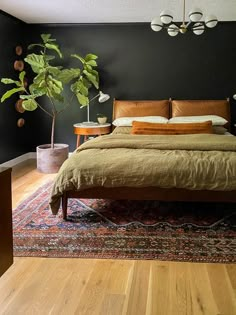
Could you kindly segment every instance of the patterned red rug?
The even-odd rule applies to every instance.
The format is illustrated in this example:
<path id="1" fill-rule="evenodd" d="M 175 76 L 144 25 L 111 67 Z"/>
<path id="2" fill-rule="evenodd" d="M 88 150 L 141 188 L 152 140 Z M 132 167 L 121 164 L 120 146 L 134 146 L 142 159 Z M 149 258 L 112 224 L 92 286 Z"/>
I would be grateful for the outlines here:
<path id="1" fill-rule="evenodd" d="M 69 257 L 98 258 L 131 259 L 153 259 L 175 261 L 210 262 L 227 263 L 236 262 L 236 204 L 196 203 L 172 203 L 153 201 L 117 201 L 111 200 L 69 199 L 69 222 L 62 221 L 61 210 L 58 216 L 51 215 L 48 204 L 51 183 L 47 183 L 18 206 L 13 212 L 14 240 L 14 256 Z"/>

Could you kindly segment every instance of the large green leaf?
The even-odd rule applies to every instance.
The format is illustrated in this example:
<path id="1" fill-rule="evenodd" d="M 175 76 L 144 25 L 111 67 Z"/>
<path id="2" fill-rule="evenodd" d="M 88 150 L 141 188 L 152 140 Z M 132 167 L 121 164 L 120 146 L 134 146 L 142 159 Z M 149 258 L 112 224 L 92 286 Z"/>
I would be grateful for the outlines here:
<path id="1" fill-rule="evenodd" d="M 28 49 L 31 49 L 35 47 L 36 46 L 44 48 L 44 45 L 42 44 L 30 44 L 28 47 Z"/>
<path id="2" fill-rule="evenodd" d="M 87 62 L 86 63 L 86 64 L 92 66 L 92 67 L 96 67 L 97 66 L 97 62 L 95 60 L 91 60 Z"/>
<path id="3" fill-rule="evenodd" d="M 61 72 L 60 67 L 58 67 L 48 66 L 46 69 L 48 72 L 54 76 L 58 76 L 57 77 L 59 76 Z"/>
<path id="4" fill-rule="evenodd" d="M 46 48 L 56 51 L 60 58 L 62 58 L 62 54 L 58 46 L 58 45 L 51 43 L 47 43 L 45 44 Z"/>
<path id="5" fill-rule="evenodd" d="M 88 88 L 84 85 L 82 81 L 79 81 L 79 85 L 81 94 L 85 95 L 83 96 L 88 96 Z"/>
<path id="6" fill-rule="evenodd" d="M 47 95 L 53 95 L 54 93 L 56 94 L 60 94 L 61 91 L 60 90 L 55 84 L 52 83 L 54 82 L 49 82 L 47 88 Z"/>
<path id="7" fill-rule="evenodd" d="M 4 94 L 1 98 L 1 102 L 3 102 L 7 99 L 14 94 L 25 90 L 24 87 L 20 87 L 18 88 L 14 88 L 10 90 L 9 90 L 5 93 Z"/>
<path id="8" fill-rule="evenodd" d="M 71 85 L 71 89 L 75 94 L 80 93 L 87 97 L 88 95 L 88 87 L 84 85 L 82 80 L 78 80 L 80 81 L 77 81 L 73 84 Z"/>
<path id="9" fill-rule="evenodd" d="M 39 88 L 43 88 L 47 87 L 47 83 L 46 80 L 42 80 L 38 85 Z"/>
<path id="10" fill-rule="evenodd" d="M 51 36 L 51 34 L 41 34 L 41 37 L 44 43 L 44 44 L 48 42 Z"/>
<path id="11" fill-rule="evenodd" d="M 95 60 L 99 57 L 98 56 L 90 53 L 91 54 L 87 54 L 85 58 L 86 63 L 87 62 L 91 60 Z"/>
<path id="12" fill-rule="evenodd" d="M 44 57 L 47 62 L 51 60 L 55 59 L 55 56 L 51 55 L 44 55 Z"/>
<path id="13" fill-rule="evenodd" d="M 42 71 L 44 72 L 41 72 L 35 77 L 33 81 L 34 81 L 34 84 L 39 85 L 41 85 L 43 81 L 45 84 L 45 81 L 46 71 Z"/>
<path id="14" fill-rule="evenodd" d="M 30 85 L 29 89 L 32 96 L 33 97 L 35 98 L 46 94 L 47 92 L 47 90 L 45 86 L 43 87 L 39 87 L 39 85 L 38 84 L 34 84 L 34 83 Z"/>
<path id="15" fill-rule="evenodd" d="M 50 42 L 54 42 L 57 40 L 52 38 L 51 39 L 51 34 L 41 34 L 41 37 L 44 43 L 45 44 Z"/>
<path id="16" fill-rule="evenodd" d="M 63 87 L 62 82 L 55 79 L 49 76 L 47 80 L 47 88 L 50 93 L 51 91 L 51 94 L 56 93 L 54 94 L 58 94 L 62 93 L 63 89 Z"/>
<path id="17" fill-rule="evenodd" d="M 20 72 L 19 77 L 19 78 L 22 84 L 24 84 L 24 78 L 26 73 L 27 72 L 24 71 Z"/>
<path id="18" fill-rule="evenodd" d="M 29 111 L 33 111 L 36 110 L 38 106 L 36 101 L 33 99 L 27 99 L 29 100 L 25 100 L 22 102 L 22 106 L 25 110 Z"/>
<path id="19" fill-rule="evenodd" d="M 97 71 L 93 69 L 90 70 L 87 66 L 86 66 L 84 70 L 86 71 L 91 75 L 95 77 L 95 81 L 97 82 L 96 88 L 98 88 L 99 84 L 99 75 Z"/>
<path id="20" fill-rule="evenodd" d="M 77 91 L 84 95 L 84 96 L 88 96 L 88 87 L 84 85 L 82 80 L 79 80 L 77 83 Z"/>
<path id="21" fill-rule="evenodd" d="M 92 66 L 91 66 L 86 63 L 85 65 L 84 63 L 84 70 L 88 70 L 86 71 L 91 72 L 93 70 Z"/>
<path id="22" fill-rule="evenodd" d="M 62 103 L 64 102 L 64 98 L 61 94 L 57 94 L 53 91 L 51 89 L 50 93 L 50 97 L 51 97 L 56 100 Z"/>
<path id="23" fill-rule="evenodd" d="M 93 70 L 89 72 L 95 76 L 98 83 L 99 85 L 99 75 L 98 71 L 97 71 L 93 69 Z"/>
<path id="24" fill-rule="evenodd" d="M 31 67 L 34 72 L 38 74 L 39 73 L 43 70 L 44 66 L 45 65 L 44 60 L 42 55 L 30 54 L 24 59 L 28 64 L 30 64 Z"/>
<path id="25" fill-rule="evenodd" d="M 87 87 L 88 89 L 92 86 L 90 82 L 84 77 L 82 79 L 83 85 Z"/>
<path id="26" fill-rule="evenodd" d="M 68 83 L 73 79 L 74 79 L 80 76 L 80 69 L 78 68 L 74 69 L 66 69 L 62 70 L 58 76 L 58 79 L 67 84 Z"/>
<path id="27" fill-rule="evenodd" d="M 70 88 L 73 93 L 76 94 L 77 92 L 77 86 L 78 82 L 76 82 L 72 84 Z"/>
<path id="28" fill-rule="evenodd" d="M 83 65 L 85 63 L 85 59 L 80 56 L 81 55 L 76 54 L 73 54 L 70 56 L 78 59 L 82 62 Z"/>
<path id="29" fill-rule="evenodd" d="M 33 99 L 36 97 L 32 95 L 20 95 L 20 98 L 24 100 Z"/>
<path id="30" fill-rule="evenodd" d="M 2 83 L 7 84 L 17 84 L 15 85 L 19 86 L 19 81 L 16 81 L 9 78 L 2 78 L 1 81 Z"/>
<path id="31" fill-rule="evenodd" d="M 77 93 L 76 95 L 79 103 L 83 106 L 81 107 L 87 106 L 89 104 L 89 100 L 88 97 L 85 96 L 80 93 Z"/>
<path id="32" fill-rule="evenodd" d="M 83 71 L 83 72 L 86 76 L 89 81 L 98 89 L 99 88 L 98 81 L 95 75 L 92 74 L 86 70 Z"/>
<path id="33" fill-rule="evenodd" d="M 63 86 L 62 82 L 54 78 L 51 79 L 54 84 L 60 89 L 61 89 L 61 92 L 63 90 Z"/>

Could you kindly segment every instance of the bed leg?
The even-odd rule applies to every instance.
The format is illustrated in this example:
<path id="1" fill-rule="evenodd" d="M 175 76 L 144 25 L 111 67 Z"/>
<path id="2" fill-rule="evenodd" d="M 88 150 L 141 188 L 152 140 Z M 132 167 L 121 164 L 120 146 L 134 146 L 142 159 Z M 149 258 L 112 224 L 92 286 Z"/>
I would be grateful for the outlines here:
<path id="1" fill-rule="evenodd" d="M 62 207 L 63 219 L 66 220 L 67 220 L 67 204 L 68 200 L 67 195 L 65 192 L 62 197 Z"/>

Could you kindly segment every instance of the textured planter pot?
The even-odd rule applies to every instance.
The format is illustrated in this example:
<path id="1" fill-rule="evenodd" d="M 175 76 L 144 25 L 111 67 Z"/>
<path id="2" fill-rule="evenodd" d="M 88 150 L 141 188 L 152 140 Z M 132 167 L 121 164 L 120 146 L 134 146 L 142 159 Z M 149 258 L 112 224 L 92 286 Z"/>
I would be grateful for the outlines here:
<path id="1" fill-rule="evenodd" d="M 37 168 L 40 172 L 45 173 L 57 173 L 59 169 L 63 163 L 68 157 L 69 150 L 69 146 L 66 144 L 55 144 L 53 149 L 52 150 L 50 144 L 44 144 L 46 145 L 41 145 L 37 147 Z"/>
<path id="2" fill-rule="evenodd" d="M 107 117 L 98 117 L 97 119 L 100 125 L 101 124 L 105 124 L 107 121 Z"/>

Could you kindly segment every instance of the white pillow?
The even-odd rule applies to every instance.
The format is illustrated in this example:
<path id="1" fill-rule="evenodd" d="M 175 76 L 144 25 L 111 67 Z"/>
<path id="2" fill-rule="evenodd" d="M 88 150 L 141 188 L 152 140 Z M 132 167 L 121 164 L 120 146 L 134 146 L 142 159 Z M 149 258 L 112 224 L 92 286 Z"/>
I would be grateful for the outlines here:
<path id="1" fill-rule="evenodd" d="M 224 134 L 228 131 L 225 127 L 221 126 L 213 126 L 213 133 L 218 134 Z"/>
<path id="2" fill-rule="evenodd" d="M 188 123 L 203 122 L 211 120 L 213 126 L 221 126 L 225 125 L 228 121 L 222 117 L 215 115 L 204 115 L 200 116 L 190 116 L 174 117 L 168 120 L 170 121 L 167 122 L 172 123 Z"/>
<path id="3" fill-rule="evenodd" d="M 115 126 L 132 126 L 132 122 L 134 121 L 138 121 L 154 123 L 167 123 L 168 121 L 168 119 L 164 117 L 160 116 L 144 116 L 142 117 L 121 117 L 114 120 L 112 124 Z"/>

